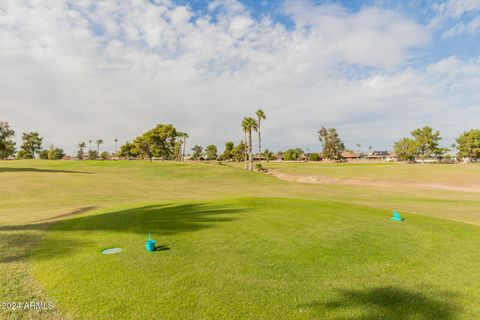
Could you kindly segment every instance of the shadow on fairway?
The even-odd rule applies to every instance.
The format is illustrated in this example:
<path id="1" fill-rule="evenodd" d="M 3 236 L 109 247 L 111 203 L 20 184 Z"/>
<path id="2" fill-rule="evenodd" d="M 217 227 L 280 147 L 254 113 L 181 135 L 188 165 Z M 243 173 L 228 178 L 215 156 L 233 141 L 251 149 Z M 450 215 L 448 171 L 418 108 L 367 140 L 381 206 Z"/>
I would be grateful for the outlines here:
<path id="1" fill-rule="evenodd" d="M 137 233 L 147 237 L 148 233 L 166 235 L 188 232 L 214 227 L 217 223 L 233 221 L 235 219 L 229 215 L 245 211 L 245 209 L 226 205 L 192 204 L 172 205 L 154 205 L 107 213 L 73 218 L 56 222 L 48 222 L 0 227 L 0 237 L 18 249 L 19 247 L 24 249 L 35 244 L 29 236 L 33 231 L 42 231 L 48 228 L 50 232 L 65 231 L 60 240 L 57 236 L 47 237 L 43 240 L 44 248 L 48 248 L 44 254 L 36 254 L 33 259 L 47 259 L 54 256 L 72 255 L 81 246 L 91 242 L 89 235 L 80 239 L 76 236 L 69 239 L 68 234 L 74 235 L 78 232 L 86 232 L 94 238 L 96 232 L 112 232 L 120 234 Z M 0 258 L 0 262 L 7 262 L 12 259 L 2 255 Z M 161 246 L 158 251 L 170 250 L 169 246 Z M 139 245 L 144 246 L 144 242 Z"/>
<path id="2" fill-rule="evenodd" d="M 34 222 L 43 222 L 55 220 L 65 218 L 76 215 L 82 214 L 95 209 L 99 207 L 96 206 L 89 206 L 85 207 L 79 208 L 69 212 L 55 216 L 44 219 L 37 220 Z"/>
<path id="3" fill-rule="evenodd" d="M 85 174 L 95 174 L 92 172 L 75 171 L 61 170 L 48 169 L 28 168 L 24 168 L 4 167 L 0 167 L 0 173 L 7 172 L 32 172 L 57 173 L 64 173 Z"/>
<path id="4" fill-rule="evenodd" d="M 327 312 L 342 313 L 342 311 L 353 311 L 356 309 L 364 310 L 363 315 L 349 316 L 339 316 L 331 318 L 340 320 L 373 320 L 382 319 L 397 320 L 412 319 L 435 320 L 445 320 L 456 319 L 457 314 L 460 310 L 459 306 L 455 304 L 457 297 L 455 293 L 447 291 L 432 291 L 424 292 L 407 290 L 402 288 L 387 286 L 389 287 L 379 287 L 362 290 L 348 290 L 344 289 L 338 290 L 338 299 L 327 302 L 315 302 L 300 306 L 305 307 L 312 308 L 320 314 Z"/>
<path id="5" fill-rule="evenodd" d="M 166 251 L 171 250 L 169 249 L 171 248 L 166 245 L 158 245 L 160 246 L 156 246 L 154 252 L 159 251 Z"/>
<path id="6" fill-rule="evenodd" d="M 202 204 L 193 204 L 171 205 L 153 205 L 96 215 L 75 218 L 62 221 L 54 225 L 52 229 L 56 230 L 73 231 L 79 230 L 90 231 L 109 231 L 123 233 L 137 233 L 147 236 L 149 231 L 154 235 L 155 233 L 166 234 L 172 234 L 195 231 L 207 228 L 213 227 L 215 223 L 232 221 L 234 219 L 228 215 L 244 211 L 244 209 L 225 205 L 225 206 Z"/>

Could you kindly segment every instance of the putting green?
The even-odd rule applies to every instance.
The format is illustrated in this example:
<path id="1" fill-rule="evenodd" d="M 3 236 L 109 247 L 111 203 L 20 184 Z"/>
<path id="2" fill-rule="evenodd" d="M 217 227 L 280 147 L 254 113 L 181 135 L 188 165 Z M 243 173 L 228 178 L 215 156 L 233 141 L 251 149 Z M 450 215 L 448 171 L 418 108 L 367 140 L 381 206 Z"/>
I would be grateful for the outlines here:
<path id="1" fill-rule="evenodd" d="M 416 215 L 407 214 L 404 223 L 390 221 L 388 212 L 363 206 L 301 199 L 269 198 L 244 198 L 238 199 L 202 202 L 151 202 L 99 210 L 53 224 L 33 252 L 30 263 L 34 276 L 63 314 L 78 319 L 310 319 L 473 319 L 479 316 L 480 287 L 479 228 L 475 226 Z M 162 249 L 153 253 L 147 253 L 145 246 L 149 231 Z M 100 250 L 112 247 L 124 248 L 122 252 L 114 255 L 101 255 Z"/>

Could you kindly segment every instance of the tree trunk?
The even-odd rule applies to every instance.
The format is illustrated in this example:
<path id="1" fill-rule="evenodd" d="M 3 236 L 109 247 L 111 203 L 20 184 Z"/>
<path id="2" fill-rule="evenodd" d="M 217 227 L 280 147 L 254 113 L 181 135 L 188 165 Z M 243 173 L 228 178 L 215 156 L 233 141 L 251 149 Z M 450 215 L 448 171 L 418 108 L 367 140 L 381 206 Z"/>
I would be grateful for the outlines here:
<path id="1" fill-rule="evenodd" d="M 249 170 L 252 171 L 253 171 L 252 150 L 252 133 L 250 129 L 249 132 Z"/>
<path id="2" fill-rule="evenodd" d="M 248 149 L 247 142 L 247 133 L 245 130 L 244 135 L 244 159 L 245 167 L 246 171 L 248 169 L 247 166 L 247 147 Z"/>
<path id="3" fill-rule="evenodd" d="M 259 153 L 259 161 L 261 165 L 261 155 L 262 157 L 261 150 L 261 133 L 260 124 L 260 120 L 259 118 L 258 125 L 258 133 L 259 147 L 258 145 Z"/>
<path id="4" fill-rule="evenodd" d="M 182 160 L 184 163 L 185 159 L 185 154 L 186 142 L 186 138 L 184 138 L 183 149 L 182 156 Z"/>

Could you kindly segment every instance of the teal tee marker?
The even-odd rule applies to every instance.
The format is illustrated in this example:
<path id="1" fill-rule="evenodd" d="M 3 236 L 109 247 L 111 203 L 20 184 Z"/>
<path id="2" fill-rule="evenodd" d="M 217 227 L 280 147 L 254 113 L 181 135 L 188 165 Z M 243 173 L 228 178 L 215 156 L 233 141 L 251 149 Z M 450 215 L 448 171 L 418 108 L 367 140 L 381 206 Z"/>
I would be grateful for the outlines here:
<path id="1" fill-rule="evenodd" d="M 404 218 L 402 218 L 399 213 L 395 210 L 394 211 L 394 216 L 390 218 L 391 220 L 396 221 L 400 221 L 400 222 L 406 219 Z"/>
<path id="2" fill-rule="evenodd" d="M 152 252 L 155 251 L 155 246 L 156 240 L 151 240 L 150 233 L 148 235 L 148 240 L 146 242 L 146 248 L 148 252 Z"/>

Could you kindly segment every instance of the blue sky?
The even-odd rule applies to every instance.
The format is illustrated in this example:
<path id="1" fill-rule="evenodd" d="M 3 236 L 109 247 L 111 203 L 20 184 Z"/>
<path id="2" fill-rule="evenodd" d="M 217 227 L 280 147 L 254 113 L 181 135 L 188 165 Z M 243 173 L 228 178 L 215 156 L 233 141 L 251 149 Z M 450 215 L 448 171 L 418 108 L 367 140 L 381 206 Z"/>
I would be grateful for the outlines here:
<path id="1" fill-rule="evenodd" d="M 264 130 L 265 146 L 274 150 L 297 146 L 316 150 L 320 148 L 315 132 L 322 126 L 337 127 L 347 146 L 372 146 L 376 149 L 391 149 L 392 143 L 419 126 L 430 125 L 441 132 L 445 145 L 449 145 L 464 130 L 478 127 L 480 116 L 480 0 L 394 1 L 387 0 L 353 1 L 277 0 L 264 1 L 242 0 L 158 0 L 152 1 L 114 0 L 103 2 L 88 0 L 60 0 L 49 3 L 8 0 L 0 3 L 0 87 L 0 120 L 9 122 L 18 133 L 35 130 L 45 137 L 45 141 L 73 152 L 78 142 L 103 138 L 107 149 L 113 149 L 113 139 L 128 141 L 157 123 L 171 123 L 190 134 L 190 143 L 203 145 L 214 143 L 221 149 L 226 140 L 238 141 L 241 137 L 240 120 L 262 106 L 267 114 Z"/>

